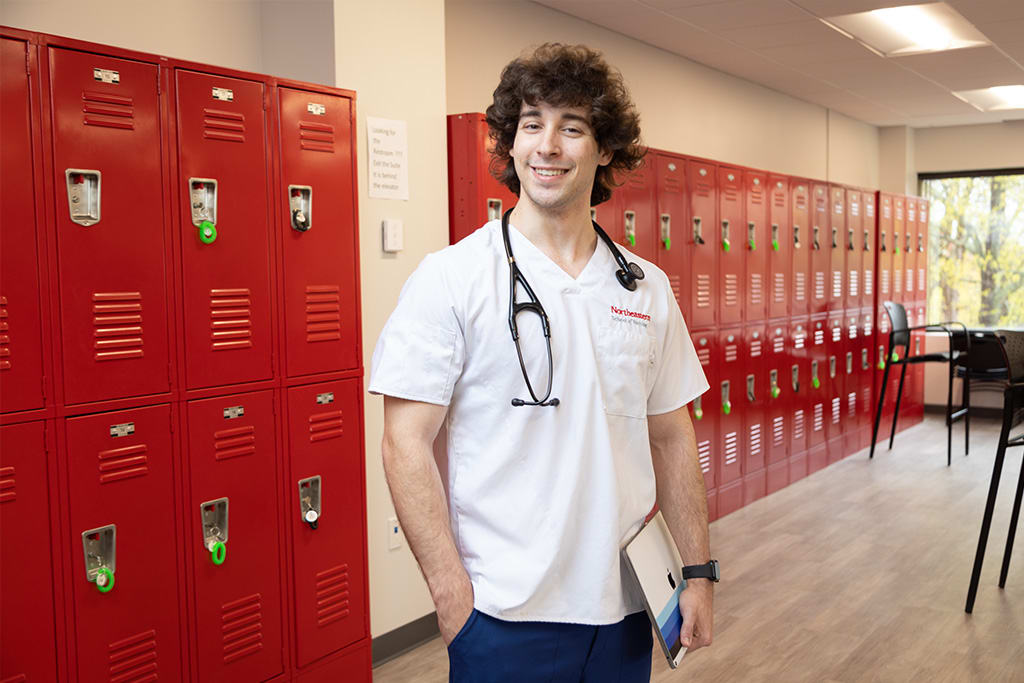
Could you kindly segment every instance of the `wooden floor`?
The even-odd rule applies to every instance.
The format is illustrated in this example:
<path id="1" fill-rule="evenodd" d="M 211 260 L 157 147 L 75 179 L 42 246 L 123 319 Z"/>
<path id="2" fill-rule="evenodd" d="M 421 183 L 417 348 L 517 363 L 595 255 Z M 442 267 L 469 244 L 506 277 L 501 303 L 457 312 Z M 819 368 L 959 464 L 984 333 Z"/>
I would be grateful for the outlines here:
<path id="1" fill-rule="evenodd" d="M 972 420 L 971 456 L 964 458 L 962 425 L 954 428 L 954 466 L 946 468 L 945 429 L 941 418 L 927 416 L 925 423 L 899 433 L 891 453 L 880 447 L 873 462 L 863 451 L 711 524 L 712 554 L 720 560 L 724 579 L 716 589 L 714 645 L 686 656 L 678 672 L 669 670 L 660 651 L 653 652 L 653 682 L 775 681 L 1024 682 L 1024 541 L 1019 541 L 1004 591 L 996 586 L 1012 501 L 1024 449 L 1009 450 L 974 615 L 964 614 L 965 597 L 998 436 L 997 422 Z M 438 638 L 373 670 L 375 683 L 405 682 L 442 683 L 447 681 L 447 655 Z"/>

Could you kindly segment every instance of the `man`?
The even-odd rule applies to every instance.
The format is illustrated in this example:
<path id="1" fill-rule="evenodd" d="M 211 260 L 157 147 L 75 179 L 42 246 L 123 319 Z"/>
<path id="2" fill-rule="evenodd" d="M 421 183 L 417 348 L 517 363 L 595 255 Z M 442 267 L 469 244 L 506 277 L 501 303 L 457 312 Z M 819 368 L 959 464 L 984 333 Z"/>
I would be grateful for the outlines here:
<path id="1" fill-rule="evenodd" d="M 436 605 L 441 636 L 448 646 L 451 681 L 647 681 L 650 675 L 652 636 L 642 599 L 628 577 L 619 554 L 657 502 L 687 566 L 709 562 L 706 501 L 693 430 L 685 405 L 708 388 L 665 273 L 633 255 L 647 277 L 630 280 L 591 223 L 590 207 L 611 197 L 612 172 L 633 170 L 642 162 L 638 116 L 618 73 L 586 47 L 548 44 L 506 66 L 487 115 L 502 179 L 520 198 L 505 221 L 491 221 L 461 242 L 427 257 L 408 281 L 374 351 L 370 392 L 385 394 L 384 468 L 398 515 Z M 712 581 L 693 578 L 681 594 L 682 644 L 692 650 L 712 642 Z M 448 477 L 442 482 L 431 448 L 442 424 L 447 428 Z M 510 312 L 510 300 L 528 304 Z"/>

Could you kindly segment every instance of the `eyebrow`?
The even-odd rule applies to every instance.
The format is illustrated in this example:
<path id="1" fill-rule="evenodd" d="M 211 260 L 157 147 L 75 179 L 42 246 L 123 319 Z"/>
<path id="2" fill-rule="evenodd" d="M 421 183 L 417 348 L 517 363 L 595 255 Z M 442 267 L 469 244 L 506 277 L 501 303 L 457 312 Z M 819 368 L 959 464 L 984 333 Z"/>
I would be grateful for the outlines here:
<path id="1" fill-rule="evenodd" d="M 562 120 L 580 121 L 590 127 L 590 122 L 587 117 L 568 112 L 561 115 Z M 541 113 L 539 109 L 528 109 L 520 113 L 520 119 L 534 117 L 540 117 Z"/>

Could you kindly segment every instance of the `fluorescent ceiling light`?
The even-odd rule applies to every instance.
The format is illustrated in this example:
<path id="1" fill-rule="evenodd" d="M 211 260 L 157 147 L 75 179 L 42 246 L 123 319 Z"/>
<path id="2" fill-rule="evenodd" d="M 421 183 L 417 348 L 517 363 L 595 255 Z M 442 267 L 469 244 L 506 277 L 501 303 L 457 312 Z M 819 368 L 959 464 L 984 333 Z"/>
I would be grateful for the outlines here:
<path id="1" fill-rule="evenodd" d="M 989 41 L 961 15 L 943 1 L 925 4 L 900 6 L 832 17 L 822 20 L 828 25 L 855 38 L 877 52 L 887 57 L 908 55 L 988 45 Z"/>
<path id="2" fill-rule="evenodd" d="M 974 90 L 958 91 L 952 93 L 983 111 L 994 111 L 1018 109 L 1024 109 L 1024 85 L 1006 85 Z"/>

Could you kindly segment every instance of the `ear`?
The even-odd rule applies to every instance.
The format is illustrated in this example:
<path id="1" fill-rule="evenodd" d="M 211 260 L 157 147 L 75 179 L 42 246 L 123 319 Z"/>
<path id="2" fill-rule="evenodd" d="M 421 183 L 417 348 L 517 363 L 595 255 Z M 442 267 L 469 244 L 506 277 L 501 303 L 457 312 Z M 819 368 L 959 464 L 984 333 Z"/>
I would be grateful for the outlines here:
<path id="1" fill-rule="evenodd" d="M 614 151 L 605 150 L 601 149 L 603 150 L 599 150 L 599 165 L 604 166 L 608 165 L 612 159 L 614 155 Z"/>

